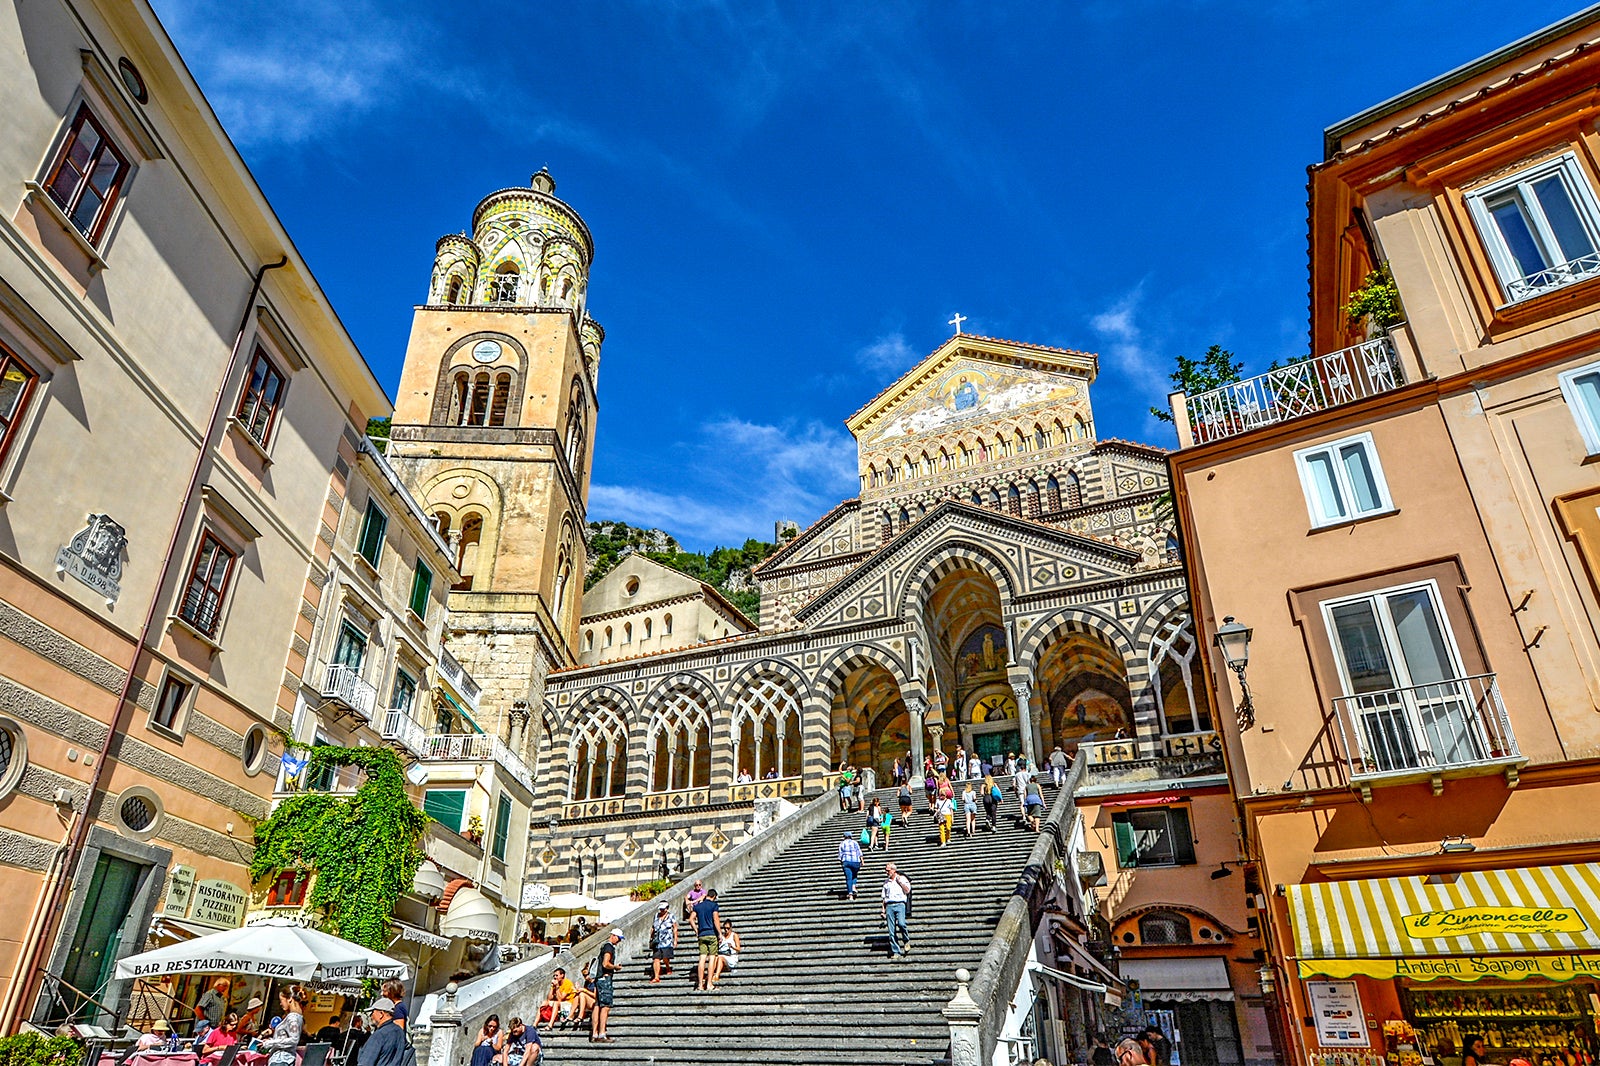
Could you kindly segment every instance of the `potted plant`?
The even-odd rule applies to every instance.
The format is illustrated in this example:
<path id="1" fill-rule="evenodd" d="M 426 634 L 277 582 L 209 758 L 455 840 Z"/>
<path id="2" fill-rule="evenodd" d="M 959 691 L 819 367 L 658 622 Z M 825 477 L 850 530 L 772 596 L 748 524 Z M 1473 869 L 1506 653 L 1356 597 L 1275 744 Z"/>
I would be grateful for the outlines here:
<path id="1" fill-rule="evenodd" d="M 469 817 L 467 826 L 463 834 L 466 839 L 475 845 L 481 845 L 484 833 L 484 825 L 481 816 L 475 814 Z"/>
<path id="2" fill-rule="evenodd" d="M 1381 335 L 1390 327 L 1403 321 L 1404 317 L 1397 288 L 1386 264 L 1382 264 L 1367 275 L 1361 286 L 1351 293 L 1345 308 L 1347 319 L 1351 324 L 1363 323 L 1369 340 Z"/>

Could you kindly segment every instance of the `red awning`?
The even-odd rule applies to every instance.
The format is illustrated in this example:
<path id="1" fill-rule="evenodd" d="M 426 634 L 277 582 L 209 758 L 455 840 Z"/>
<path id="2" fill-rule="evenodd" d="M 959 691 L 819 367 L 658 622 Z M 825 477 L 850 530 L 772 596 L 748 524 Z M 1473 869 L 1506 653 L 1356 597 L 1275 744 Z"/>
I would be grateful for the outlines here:
<path id="1" fill-rule="evenodd" d="M 1119 798 L 1102 803 L 1102 808 L 1124 808 L 1169 805 L 1183 801 L 1184 797 L 1180 794 L 1169 793 L 1165 794 Z"/>

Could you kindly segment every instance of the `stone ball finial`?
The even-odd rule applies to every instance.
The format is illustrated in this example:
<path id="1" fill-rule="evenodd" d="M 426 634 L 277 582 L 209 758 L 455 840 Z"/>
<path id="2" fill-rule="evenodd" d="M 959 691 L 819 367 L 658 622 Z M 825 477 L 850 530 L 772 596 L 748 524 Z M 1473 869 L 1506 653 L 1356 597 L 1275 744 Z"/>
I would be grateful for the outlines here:
<path id="1" fill-rule="evenodd" d="M 541 167 L 539 171 L 530 178 L 530 186 L 537 191 L 548 195 L 555 193 L 556 183 L 546 167 Z"/>
<path id="2" fill-rule="evenodd" d="M 958 983 L 965 984 L 970 983 L 971 979 L 971 974 L 966 968 L 958 968 L 955 972 L 955 976 Z"/>

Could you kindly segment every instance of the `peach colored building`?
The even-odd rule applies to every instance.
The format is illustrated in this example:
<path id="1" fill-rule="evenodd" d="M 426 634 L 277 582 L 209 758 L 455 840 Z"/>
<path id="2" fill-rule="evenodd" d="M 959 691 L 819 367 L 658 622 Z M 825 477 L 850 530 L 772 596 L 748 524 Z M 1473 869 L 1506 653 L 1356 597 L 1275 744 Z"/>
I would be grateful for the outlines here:
<path id="1" fill-rule="evenodd" d="M 1483 1035 L 1489 1060 L 1596 1054 L 1596 966 L 1600 961 L 1600 832 L 1589 815 L 1600 796 L 1600 466 L 1600 138 L 1597 134 L 1600 11 L 1590 9 L 1328 128 L 1325 159 L 1311 168 L 1311 350 L 1309 359 L 1202 395 L 1172 397 L 1181 446 L 1170 462 L 1191 587 L 1256 891 L 1249 897 L 1272 957 L 1263 978 L 1297 1063 L 1456 1062 L 1467 1037 Z"/>
<path id="2" fill-rule="evenodd" d="M 389 402 L 144 1 L 46 0 L 0 10 L 0 79 L 6 119 L 0 138 L 0 890 L 11 915 L 0 931 L 0 1029 L 121 1012 L 128 983 L 109 981 L 115 960 L 145 947 L 148 933 L 177 938 L 240 923 L 246 903 L 253 822 L 269 813 L 282 745 L 304 682 L 323 684 L 307 667 L 333 546 L 369 417 L 387 415 Z"/>

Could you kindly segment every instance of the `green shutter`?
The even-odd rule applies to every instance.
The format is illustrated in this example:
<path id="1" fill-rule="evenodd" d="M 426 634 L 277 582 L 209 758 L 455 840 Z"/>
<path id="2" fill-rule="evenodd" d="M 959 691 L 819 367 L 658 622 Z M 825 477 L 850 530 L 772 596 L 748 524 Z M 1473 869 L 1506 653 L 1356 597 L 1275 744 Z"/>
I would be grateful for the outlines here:
<path id="1" fill-rule="evenodd" d="M 1127 814 L 1113 814 L 1113 826 L 1119 867 L 1126 869 L 1136 867 L 1136 847 L 1134 831 L 1130 818 Z"/>
<path id="2" fill-rule="evenodd" d="M 465 804 L 467 793 L 465 789 L 437 789 L 427 791 L 424 798 L 423 808 L 425 813 L 452 831 L 459 833 L 463 827 Z"/>
<path id="3" fill-rule="evenodd" d="M 506 856 L 511 816 L 511 803 L 508 797 L 503 794 L 498 798 L 497 813 L 492 842 L 492 853 L 494 858 L 503 862 Z"/>
<path id="4" fill-rule="evenodd" d="M 419 559 L 416 565 L 410 599 L 410 610 L 421 619 L 426 619 L 427 609 L 431 590 L 432 574 L 430 569 Z"/>
<path id="5" fill-rule="evenodd" d="M 387 525 L 387 518 L 383 511 L 374 503 L 369 500 L 358 544 L 358 552 L 368 562 L 376 568 L 380 557 Z"/>

